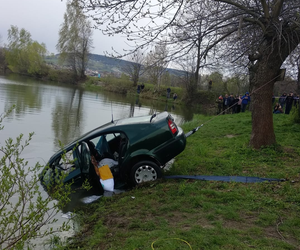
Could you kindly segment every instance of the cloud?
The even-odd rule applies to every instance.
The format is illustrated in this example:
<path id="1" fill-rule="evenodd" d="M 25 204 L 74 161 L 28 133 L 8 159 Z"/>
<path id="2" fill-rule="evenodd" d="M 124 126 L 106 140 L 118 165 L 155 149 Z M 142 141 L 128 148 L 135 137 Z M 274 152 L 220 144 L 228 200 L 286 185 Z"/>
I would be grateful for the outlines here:
<path id="1" fill-rule="evenodd" d="M 15 0 L 13 1 L 2 1 L 0 11 L 1 22 L 0 23 L 0 33 L 2 45 L 7 43 L 7 33 L 11 26 L 12 25 L 16 26 L 20 29 L 24 28 L 31 34 L 32 38 L 40 43 L 45 43 L 47 50 L 51 53 L 58 53 L 55 47 L 57 43 L 60 26 L 63 22 L 63 17 L 66 10 L 66 0 Z M 92 53 L 103 55 L 105 51 L 112 52 L 111 47 L 114 47 L 118 52 L 122 53 L 123 48 L 127 47 L 122 36 L 106 37 L 98 30 L 93 30 L 93 46 Z"/>

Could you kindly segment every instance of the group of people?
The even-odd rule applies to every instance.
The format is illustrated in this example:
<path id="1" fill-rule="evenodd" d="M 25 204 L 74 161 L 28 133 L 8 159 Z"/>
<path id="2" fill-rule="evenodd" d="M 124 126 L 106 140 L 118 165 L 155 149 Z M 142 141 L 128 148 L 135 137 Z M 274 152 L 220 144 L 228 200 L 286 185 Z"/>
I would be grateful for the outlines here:
<path id="1" fill-rule="evenodd" d="M 228 113 L 226 114 L 232 113 L 232 114 L 236 113 L 245 112 L 247 106 L 251 100 L 249 93 L 250 92 L 246 92 L 245 95 L 235 95 L 231 94 L 230 95 L 226 94 L 224 95 L 226 96 L 220 95 L 217 100 L 218 106 L 218 114 L 224 113 L 223 114 Z"/>
<path id="2" fill-rule="evenodd" d="M 294 95 L 293 92 L 291 92 L 287 95 L 288 94 L 284 93 L 279 97 L 279 99 L 278 103 L 275 104 L 273 111 L 273 113 L 278 114 L 282 113 L 289 114 L 293 106 L 296 108 L 300 107 L 299 106 L 299 95 Z M 285 106 L 285 111 L 284 109 Z"/>
<path id="3" fill-rule="evenodd" d="M 217 113 L 219 114 L 223 113 L 224 114 L 234 113 L 245 112 L 246 109 L 248 105 L 251 100 L 249 92 L 246 92 L 245 95 L 235 95 L 231 94 L 220 95 L 216 101 L 218 105 L 218 109 Z M 275 105 L 273 109 L 273 113 L 278 114 L 282 113 L 289 114 L 292 108 L 293 107 L 298 108 L 299 106 L 299 95 L 293 95 L 295 94 L 291 91 L 288 95 L 284 93 L 280 96 L 278 101 Z M 275 96 L 273 95 L 272 99 L 272 103 L 276 102 L 275 101 Z"/>

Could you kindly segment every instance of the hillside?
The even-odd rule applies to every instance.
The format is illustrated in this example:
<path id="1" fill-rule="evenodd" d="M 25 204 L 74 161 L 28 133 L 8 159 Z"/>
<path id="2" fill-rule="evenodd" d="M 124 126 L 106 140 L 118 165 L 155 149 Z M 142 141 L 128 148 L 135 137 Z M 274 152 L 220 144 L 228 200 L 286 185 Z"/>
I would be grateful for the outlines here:
<path id="1" fill-rule="evenodd" d="M 123 68 L 124 68 L 126 64 L 130 63 L 131 62 L 124 60 L 96 54 L 90 54 L 89 57 L 89 61 L 87 67 L 88 69 L 92 71 L 96 71 L 99 73 L 104 75 L 107 74 L 121 75 L 124 71 Z M 53 56 L 46 57 L 46 61 L 47 63 L 58 64 L 58 54 L 53 57 Z M 175 76 L 183 75 L 184 71 L 168 68 L 167 67 L 167 71 L 172 75 L 177 75 Z"/>
<path id="2" fill-rule="evenodd" d="M 90 54 L 89 59 L 90 57 L 90 60 L 88 64 L 88 68 L 92 70 L 96 70 L 96 71 L 100 72 L 121 73 L 123 72 L 123 68 L 130 62 L 126 60 L 109 57 L 101 55 L 94 54 Z M 167 68 L 167 70 L 171 75 L 175 75 L 178 76 L 183 74 L 184 72 L 183 71 L 169 68 Z"/>

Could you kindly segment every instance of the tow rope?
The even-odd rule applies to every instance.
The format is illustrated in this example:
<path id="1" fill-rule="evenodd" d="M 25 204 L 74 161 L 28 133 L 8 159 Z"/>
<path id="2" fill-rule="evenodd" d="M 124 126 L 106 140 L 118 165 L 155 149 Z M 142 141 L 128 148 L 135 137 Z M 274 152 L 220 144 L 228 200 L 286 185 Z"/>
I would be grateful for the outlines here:
<path id="1" fill-rule="evenodd" d="M 280 182 L 285 181 L 285 179 L 267 178 L 254 177 L 240 176 L 217 176 L 197 175 L 173 175 L 171 176 L 164 176 L 165 179 L 192 179 L 196 180 L 213 181 L 233 182 L 249 183 L 253 183 L 270 182 L 275 181 Z"/>

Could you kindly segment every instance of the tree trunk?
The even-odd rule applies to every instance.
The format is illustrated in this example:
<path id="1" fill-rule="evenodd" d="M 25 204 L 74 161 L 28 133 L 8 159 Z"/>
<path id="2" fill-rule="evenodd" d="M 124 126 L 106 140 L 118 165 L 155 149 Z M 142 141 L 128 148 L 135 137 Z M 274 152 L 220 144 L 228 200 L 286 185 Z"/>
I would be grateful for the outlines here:
<path id="1" fill-rule="evenodd" d="M 300 62 L 298 62 L 297 69 L 298 69 L 297 78 L 297 93 L 299 96 L 300 92 Z M 300 111 L 300 108 L 299 109 Z"/>
<path id="2" fill-rule="evenodd" d="M 298 62 L 297 67 L 298 65 L 297 69 L 298 67 L 297 82 L 297 95 L 299 95 L 300 93 L 300 63 L 298 59 Z M 300 108 L 298 105 L 298 117 L 300 120 Z"/>
<path id="3" fill-rule="evenodd" d="M 252 131 L 250 141 L 250 145 L 254 148 L 258 149 L 263 146 L 271 145 L 276 143 L 276 140 L 273 126 L 272 97 L 274 84 L 280 68 L 280 65 L 274 60 L 272 60 L 272 56 L 266 56 L 266 60 L 262 59 L 254 66 L 250 67 L 249 71 L 250 75 L 250 82 L 252 109 Z"/>

